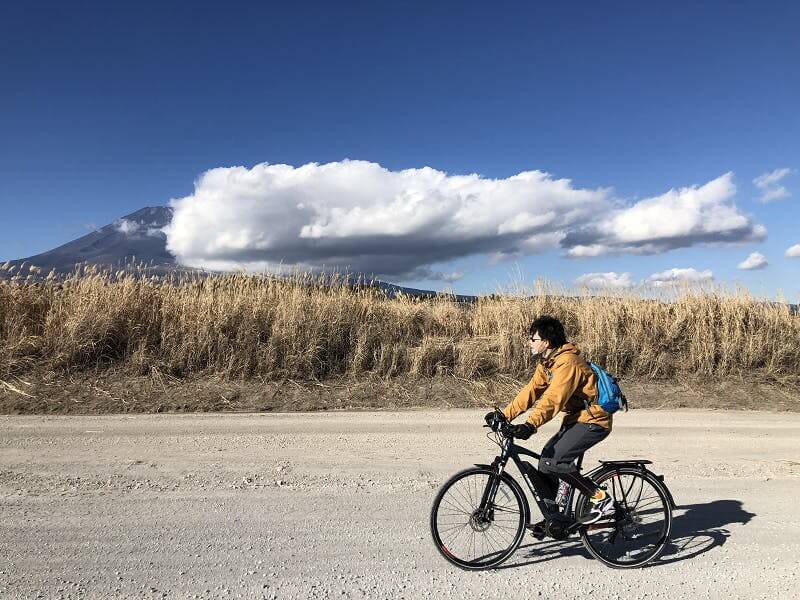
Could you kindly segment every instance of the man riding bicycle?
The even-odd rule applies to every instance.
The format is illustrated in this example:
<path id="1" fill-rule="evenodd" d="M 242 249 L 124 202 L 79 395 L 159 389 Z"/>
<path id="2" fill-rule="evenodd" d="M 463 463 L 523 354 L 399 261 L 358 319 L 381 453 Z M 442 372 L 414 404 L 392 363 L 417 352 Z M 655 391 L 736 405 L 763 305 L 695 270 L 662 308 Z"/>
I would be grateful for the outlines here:
<path id="1" fill-rule="evenodd" d="M 589 524 L 613 513 L 613 498 L 590 479 L 579 473 L 575 460 L 587 450 L 607 437 L 612 427 L 612 415 L 605 412 L 597 403 L 598 396 L 596 375 L 586 361 L 580 357 L 580 351 L 574 344 L 567 342 L 563 326 L 559 320 L 550 316 L 540 316 L 530 325 L 528 342 L 532 355 L 539 360 L 532 379 L 502 411 L 508 422 L 531 408 L 526 423 L 512 426 L 512 433 L 515 438 L 526 440 L 559 412 L 565 413 L 560 430 L 545 445 L 541 453 L 539 469 L 549 483 L 549 497 L 544 501 L 553 504 L 560 479 L 582 491 L 590 500 L 590 511 L 579 521 Z M 533 526 L 534 535 L 543 533 L 544 521 Z M 486 415 L 487 422 L 491 422 L 495 414 L 494 410 Z"/>

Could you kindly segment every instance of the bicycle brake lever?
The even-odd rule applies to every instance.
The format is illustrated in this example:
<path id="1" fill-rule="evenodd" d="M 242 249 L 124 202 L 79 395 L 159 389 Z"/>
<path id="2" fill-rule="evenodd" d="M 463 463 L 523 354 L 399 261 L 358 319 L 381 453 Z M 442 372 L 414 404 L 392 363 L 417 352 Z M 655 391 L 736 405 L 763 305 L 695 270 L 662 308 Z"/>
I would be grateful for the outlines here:
<path id="1" fill-rule="evenodd" d="M 511 433 L 511 428 L 513 428 L 513 424 L 506 422 L 500 424 L 499 430 L 504 436 L 509 437 L 513 437 Z"/>

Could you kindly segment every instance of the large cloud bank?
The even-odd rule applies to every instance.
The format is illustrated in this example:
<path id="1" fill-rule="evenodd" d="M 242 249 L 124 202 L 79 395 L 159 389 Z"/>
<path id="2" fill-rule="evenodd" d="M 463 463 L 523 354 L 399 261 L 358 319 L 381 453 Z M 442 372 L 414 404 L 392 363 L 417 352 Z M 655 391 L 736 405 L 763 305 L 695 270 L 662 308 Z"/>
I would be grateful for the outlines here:
<path id="1" fill-rule="evenodd" d="M 250 169 L 242 167 L 209 169 L 196 181 L 193 195 L 172 201 L 175 216 L 166 230 L 168 248 L 182 264 L 217 269 L 279 270 L 288 267 L 317 270 L 327 268 L 405 279 L 457 280 L 461 274 L 436 271 L 437 264 L 480 253 L 495 261 L 561 248 L 574 257 L 613 253 L 654 253 L 698 243 L 750 241 L 764 237 L 763 229 L 737 210 L 732 200 L 736 190 L 728 173 L 700 187 L 686 188 L 638 202 L 625 209 L 614 205 L 610 190 L 576 188 L 569 179 L 556 179 L 541 171 L 526 171 L 505 179 L 490 179 L 475 175 L 450 175 L 431 168 L 390 171 L 373 162 L 347 160 L 325 164 L 312 163 L 301 166 L 259 164 Z"/>
<path id="2" fill-rule="evenodd" d="M 201 176 L 192 195 L 172 202 L 174 217 L 167 230 L 169 250 L 184 264 L 214 268 L 236 268 L 275 269 L 280 265 L 314 269 L 325 267 L 395 277 L 453 280 L 457 274 L 438 273 L 430 265 L 482 252 L 500 258 L 537 252 L 555 247 L 565 231 L 585 221 L 607 202 L 608 190 L 575 189 L 567 179 L 554 179 L 540 171 L 524 172 L 500 181 L 475 175 L 451 176 L 430 167 L 393 172 L 371 162 L 345 161 L 320 165 L 311 163 L 300 167 L 261 164 L 249 169 L 240 167 L 212 169 Z"/>

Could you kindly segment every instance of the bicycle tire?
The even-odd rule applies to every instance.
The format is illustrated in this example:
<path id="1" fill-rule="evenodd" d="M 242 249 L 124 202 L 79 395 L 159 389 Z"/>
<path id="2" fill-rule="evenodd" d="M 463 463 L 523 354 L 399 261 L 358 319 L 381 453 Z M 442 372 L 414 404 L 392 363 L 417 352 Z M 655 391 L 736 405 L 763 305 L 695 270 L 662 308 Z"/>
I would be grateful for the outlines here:
<path id="1" fill-rule="evenodd" d="M 502 519 L 493 518 L 490 523 L 476 521 L 476 512 L 479 507 L 483 490 L 490 477 L 497 474 L 493 469 L 482 467 L 473 467 L 458 472 L 442 485 L 433 502 L 430 517 L 430 527 L 434 544 L 441 555 L 451 563 L 465 570 L 482 570 L 496 567 L 511 556 L 523 540 L 529 518 L 529 507 L 524 493 L 518 483 L 507 473 L 502 474 L 497 494 L 502 496 L 502 503 L 494 502 L 494 510 L 504 515 Z M 479 544 L 484 552 L 483 556 L 463 557 L 455 544 L 464 534 L 471 539 L 465 544 L 474 550 L 469 554 L 477 554 Z M 485 534 L 478 542 L 475 537 L 477 533 Z M 504 541 L 507 537 L 510 541 L 507 546 Z"/>
<path id="2" fill-rule="evenodd" d="M 649 472 L 635 467 L 617 467 L 600 473 L 593 479 L 598 485 L 611 480 L 612 489 L 607 489 L 619 504 L 622 518 L 614 521 L 613 526 L 606 526 L 607 521 L 579 528 L 580 536 L 584 545 L 590 554 L 608 566 L 620 569 L 642 567 L 656 559 L 661 553 L 668 542 L 672 523 L 672 510 L 669 493 L 662 482 Z M 655 538 L 649 550 L 636 549 L 633 544 L 617 546 L 616 538 L 620 535 L 629 542 L 636 539 Z M 588 509 L 588 498 L 581 494 L 576 504 L 576 515 L 579 519 Z M 663 522 L 656 526 L 656 520 L 643 524 L 643 517 L 646 513 L 662 515 Z M 648 495 L 643 498 L 645 482 L 649 486 Z M 608 538 L 604 547 L 600 543 L 606 533 Z M 615 552 L 609 552 L 608 546 L 616 546 Z M 628 495 L 633 496 L 630 502 L 626 499 Z"/>

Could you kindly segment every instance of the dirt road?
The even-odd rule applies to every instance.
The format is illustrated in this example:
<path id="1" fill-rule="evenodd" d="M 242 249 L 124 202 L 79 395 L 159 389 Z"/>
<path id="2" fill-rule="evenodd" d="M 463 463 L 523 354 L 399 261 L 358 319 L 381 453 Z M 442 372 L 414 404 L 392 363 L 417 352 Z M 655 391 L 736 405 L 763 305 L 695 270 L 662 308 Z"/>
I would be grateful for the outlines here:
<path id="1" fill-rule="evenodd" d="M 618 418 L 614 434 L 587 455 L 587 465 L 599 458 L 648 457 L 665 477 L 680 507 L 673 522 L 674 543 L 654 566 L 634 571 L 613 571 L 590 558 L 578 541 L 539 542 L 529 537 L 503 569 L 473 574 L 455 569 L 438 557 L 430 539 L 427 520 L 435 489 L 452 473 L 472 463 L 490 461 L 496 449 L 480 429 L 483 411 L 458 410 L 443 412 L 103 416 L 99 417 L 0 417 L 0 598 L 499 598 L 516 597 L 601 598 L 787 598 L 794 597 L 800 569 L 800 415 L 783 413 L 634 411 Z M 549 426 L 528 443 L 538 449 L 555 426 Z"/>

